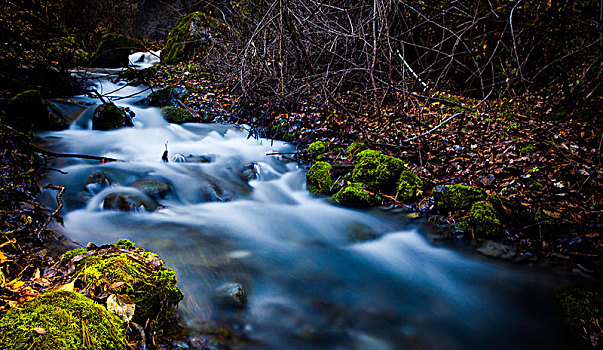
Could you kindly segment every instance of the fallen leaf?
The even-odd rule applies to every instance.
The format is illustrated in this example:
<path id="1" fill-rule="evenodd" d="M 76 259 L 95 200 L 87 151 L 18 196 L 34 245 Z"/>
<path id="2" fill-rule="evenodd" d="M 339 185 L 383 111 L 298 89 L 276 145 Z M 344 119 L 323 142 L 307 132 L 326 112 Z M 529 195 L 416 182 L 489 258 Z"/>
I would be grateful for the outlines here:
<path id="1" fill-rule="evenodd" d="M 107 309 L 111 312 L 119 316 L 123 321 L 130 322 L 133 317 L 135 310 L 135 305 L 132 299 L 126 295 L 121 295 L 111 294 L 107 299 Z"/>

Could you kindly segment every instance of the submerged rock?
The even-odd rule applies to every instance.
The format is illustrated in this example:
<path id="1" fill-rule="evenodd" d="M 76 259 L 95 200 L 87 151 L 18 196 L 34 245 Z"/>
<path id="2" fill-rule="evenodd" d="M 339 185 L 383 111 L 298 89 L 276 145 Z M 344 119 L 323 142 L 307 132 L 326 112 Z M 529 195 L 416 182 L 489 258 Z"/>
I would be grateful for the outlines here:
<path id="1" fill-rule="evenodd" d="M 108 175 L 101 171 L 97 171 L 90 174 L 87 178 L 85 182 L 85 188 L 89 190 L 92 193 L 98 193 L 102 188 L 107 187 L 111 185 L 111 181 Z"/>
<path id="2" fill-rule="evenodd" d="M 227 37 L 232 29 L 217 19 L 201 12 L 194 12 L 180 17 L 174 28 L 170 32 L 165 46 L 161 53 L 161 61 L 167 64 L 176 64 L 186 59 L 191 57 L 196 53 L 201 53 L 207 50 L 211 46 L 217 45 L 219 41 L 218 39 Z"/>
<path id="3" fill-rule="evenodd" d="M 93 130 L 110 130 L 122 127 L 133 126 L 133 124 L 129 116 L 125 115 L 115 104 L 111 103 L 107 103 L 99 106 L 95 109 L 92 120 L 93 122 Z"/>
<path id="4" fill-rule="evenodd" d="M 24 349 L 39 350 L 54 349 L 77 350 L 83 349 L 98 350 L 121 350 L 126 348 L 126 332 L 124 324 L 117 316 L 111 313 L 103 306 L 76 292 L 59 290 L 48 292 L 37 297 L 24 307 L 11 310 L 0 320 L 0 349 Z"/>
<path id="5" fill-rule="evenodd" d="M 247 302 L 247 296 L 242 284 L 238 283 L 228 283 L 221 286 L 215 290 L 215 296 L 218 301 L 224 304 L 236 307 L 244 307 Z"/>
<path id="6" fill-rule="evenodd" d="M 152 178 L 146 178 L 135 181 L 131 186 L 138 189 L 150 197 L 154 199 L 162 199 L 166 197 L 172 190 L 171 184 L 168 182 L 163 180 Z"/>
<path id="7" fill-rule="evenodd" d="M 330 174 L 332 167 L 329 163 L 319 161 L 314 164 L 309 170 L 306 174 L 306 180 L 309 191 L 313 194 L 318 195 L 329 195 L 332 186 L 334 182 Z"/>
<path id="8" fill-rule="evenodd" d="M 335 194 L 332 198 L 335 202 L 343 206 L 353 207 L 360 208 L 364 208 L 376 205 L 380 203 L 380 197 L 374 194 L 368 192 L 361 183 L 353 183 L 344 187 Z"/>
<path id="9" fill-rule="evenodd" d="M 433 194 L 436 208 L 445 211 L 452 211 L 468 209 L 475 203 L 483 200 L 486 198 L 486 194 L 482 190 L 469 186 L 457 184 L 452 185 L 439 186 L 434 189 Z"/>
<path id="10" fill-rule="evenodd" d="M 117 193 L 111 193 L 104 197 L 102 205 L 104 210 L 117 210 L 126 212 L 139 211 L 154 211 L 158 206 L 158 204 L 146 195 L 143 193 L 115 192 Z"/>
<path id="11" fill-rule="evenodd" d="M 194 118 L 190 111 L 183 108 L 170 106 L 166 106 L 161 109 L 162 116 L 169 122 L 172 123 L 179 124 L 193 122 Z"/>
<path id="12" fill-rule="evenodd" d="M 101 41 L 97 47 L 91 66 L 109 68 L 117 68 L 127 66 L 129 62 L 128 56 L 133 52 L 142 48 L 142 46 L 136 41 L 124 35 L 114 33 L 110 33 L 104 35 L 101 39 Z"/>

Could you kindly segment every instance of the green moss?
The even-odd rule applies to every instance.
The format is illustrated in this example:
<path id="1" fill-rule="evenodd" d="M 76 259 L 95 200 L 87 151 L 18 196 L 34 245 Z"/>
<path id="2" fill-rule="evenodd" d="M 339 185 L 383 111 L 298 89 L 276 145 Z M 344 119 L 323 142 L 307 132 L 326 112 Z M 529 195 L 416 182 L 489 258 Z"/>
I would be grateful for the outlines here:
<path id="1" fill-rule="evenodd" d="M 196 53 L 202 52 L 209 46 L 214 43 L 216 38 L 228 36 L 230 28 L 215 18 L 201 12 L 194 12 L 180 17 L 175 26 L 170 32 L 165 46 L 161 53 L 161 58 L 162 62 L 172 65 L 183 61 L 190 57 Z"/>
<path id="2" fill-rule="evenodd" d="M 486 201 L 477 201 L 471 208 L 469 215 L 470 223 L 475 237 L 484 238 L 491 238 L 497 236 L 500 232 L 501 225 L 499 219 L 497 218 L 496 211 L 490 203 Z"/>
<path id="3" fill-rule="evenodd" d="M 402 171 L 407 168 L 406 163 L 397 158 L 385 155 L 378 151 L 370 150 L 365 150 L 356 155 L 357 162 L 352 172 L 352 178 L 353 182 L 362 183 L 374 189 L 389 193 L 394 193 L 398 180 Z"/>
<path id="4" fill-rule="evenodd" d="M 327 152 L 328 144 L 328 143 L 321 141 L 316 141 L 311 144 L 310 145 L 307 150 L 308 156 L 314 161 L 324 158 L 324 153 Z"/>
<path id="5" fill-rule="evenodd" d="M 0 321 L 0 349 L 19 349 L 42 350 L 53 349 L 76 350 L 86 349 L 95 350 L 122 350 L 126 348 L 124 323 L 115 315 L 109 312 L 104 306 L 100 305 L 78 293 L 65 291 L 54 291 L 40 295 L 22 308 L 10 310 Z"/>
<path id="6" fill-rule="evenodd" d="M 193 121 L 193 117 L 191 113 L 187 110 L 183 108 L 177 107 L 168 106 L 162 108 L 161 112 L 163 116 L 168 122 L 178 124 L 187 123 Z"/>
<path id="7" fill-rule="evenodd" d="M 62 255 L 60 259 L 62 262 L 66 262 L 79 255 L 87 252 L 87 249 L 85 248 L 77 248 L 68 251 Z"/>
<path id="8" fill-rule="evenodd" d="M 603 298 L 600 292 L 579 288 L 570 288 L 557 293 L 557 299 L 559 308 L 564 324 L 571 335 L 573 348 L 592 348 L 591 337 L 599 340 L 603 339 L 603 334 L 601 326 L 603 323 Z"/>
<path id="9" fill-rule="evenodd" d="M 418 195 L 423 185 L 423 181 L 411 171 L 407 169 L 402 171 L 396 186 L 397 199 L 404 202 L 413 198 Z"/>
<path id="10" fill-rule="evenodd" d="M 129 62 L 128 57 L 131 52 L 135 49 L 140 49 L 141 45 L 134 40 L 124 35 L 114 33 L 110 33 L 104 35 L 96 49 L 92 63 L 93 66 L 106 67 L 111 67 L 113 68 L 127 66 Z"/>
<path id="11" fill-rule="evenodd" d="M 468 209 L 476 202 L 484 200 L 486 197 L 485 193 L 481 190 L 470 186 L 457 184 L 453 185 L 449 185 L 441 186 L 438 190 L 434 190 L 434 195 L 435 205 L 439 210 L 451 211 Z"/>
<path id="12" fill-rule="evenodd" d="M 348 157 L 352 156 L 353 157 L 360 152 L 361 152 L 368 149 L 367 145 L 365 143 L 361 142 L 354 142 L 348 146 L 345 153 Z"/>
<path id="13" fill-rule="evenodd" d="M 121 111 L 115 104 L 111 103 L 106 103 L 98 106 L 94 112 L 93 119 L 93 130 L 108 130 L 115 129 L 120 127 L 129 126 L 133 126 L 132 122 L 129 117 L 125 116 Z"/>
<path id="14" fill-rule="evenodd" d="M 330 175 L 330 171 L 333 167 L 328 163 L 319 161 L 312 165 L 312 166 L 306 174 L 306 180 L 308 188 L 310 192 L 316 195 L 329 195 L 331 187 L 333 186 L 334 181 Z"/>
<path id="15" fill-rule="evenodd" d="M 148 67 L 150 68 L 141 69 L 129 68 L 119 73 L 119 77 L 132 81 L 137 79 L 141 83 L 146 83 L 156 76 L 157 70 L 155 67 Z"/>
<path id="16" fill-rule="evenodd" d="M 128 253 L 119 251 L 106 254 L 93 254 L 78 262 L 79 277 L 87 286 L 109 291 L 111 285 L 118 282 L 123 282 L 123 286 L 119 288 L 119 293 L 128 295 L 134 302 L 136 306 L 133 320 L 143 325 L 148 319 L 160 321 L 166 319 L 171 309 L 183 298 L 183 294 L 176 286 L 176 276 L 172 270 L 163 267 L 163 263 L 156 254 L 139 249 L 135 249 L 132 242 L 125 240 L 120 240 L 114 247 L 121 249 L 129 249 Z"/>
<path id="17" fill-rule="evenodd" d="M 379 204 L 380 200 L 379 196 L 368 192 L 361 183 L 353 183 L 344 187 L 335 194 L 332 198 L 334 202 L 343 206 L 361 208 L 373 206 Z"/>

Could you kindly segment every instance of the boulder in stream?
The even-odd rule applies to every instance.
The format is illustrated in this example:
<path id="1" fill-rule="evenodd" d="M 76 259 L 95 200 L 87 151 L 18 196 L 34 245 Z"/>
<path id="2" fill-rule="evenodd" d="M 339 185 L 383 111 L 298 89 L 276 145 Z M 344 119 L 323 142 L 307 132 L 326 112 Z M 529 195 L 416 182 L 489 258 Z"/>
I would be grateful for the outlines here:
<path id="1" fill-rule="evenodd" d="M 170 123 L 179 124 L 193 122 L 194 118 L 191 112 L 183 108 L 170 106 L 166 106 L 161 109 L 162 116 Z"/>
<path id="2" fill-rule="evenodd" d="M 93 117 L 93 130 L 110 130 L 122 127 L 133 126 L 131 118 L 119 109 L 115 104 L 111 103 L 107 103 L 99 106 L 95 109 Z"/>
<path id="3" fill-rule="evenodd" d="M 145 210 L 152 212 L 159 206 L 156 202 L 143 193 L 127 192 L 115 192 L 109 194 L 104 197 L 102 204 L 103 209 L 108 210 L 117 210 L 126 212 L 141 211 Z"/>
<path id="4" fill-rule="evenodd" d="M 306 180 L 308 188 L 310 192 L 316 195 L 329 195 L 334 182 L 330 174 L 332 167 L 329 163 L 320 161 L 312 165 L 312 166 L 306 174 Z"/>
<path id="5" fill-rule="evenodd" d="M 138 189 L 150 197 L 154 199 L 162 199 L 166 197 L 172 190 L 171 184 L 168 182 L 160 179 L 152 178 L 146 178 L 135 181 L 131 186 Z"/>

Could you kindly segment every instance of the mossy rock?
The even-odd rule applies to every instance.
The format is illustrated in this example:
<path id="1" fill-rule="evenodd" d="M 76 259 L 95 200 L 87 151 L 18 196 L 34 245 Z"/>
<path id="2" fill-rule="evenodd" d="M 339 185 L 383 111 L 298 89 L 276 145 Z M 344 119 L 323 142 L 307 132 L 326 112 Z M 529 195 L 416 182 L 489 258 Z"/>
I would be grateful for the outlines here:
<path id="1" fill-rule="evenodd" d="M 329 195 L 334 182 L 330 174 L 330 171 L 332 168 L 331 164 L 324 162 L 319 161 L 312 165 L 312 166 L 306 174 L 306 180 L 309 191 L 313 194 L 318 195 Z"/>
<path id="2" fill-rule="evenodd" d="M 122 350 L 126 348 L 126 333 L 124 324 L 117 315 L 111 313 L 103 306 L 76 292 L 64 291 L 53 291 L 38 296 L 22 308 L 17 308 L 9 311 L 0 321 L 0 349 L 19 349 L 42 350 L 52 349 L 75 350 L 87 349 L 94 350 Z"/>
<path id="3" fill-rule="evenodd" d="M 124 67 L 129 64 L 128 56 L 134 51 L 142 49 L 142 46 L 135 40 L 123 35 L 114 33 L 110 33 L 104 35 L 96 49 L 92 63 L 92 65 L 98 67 L 113 68 Z"/>
<path id="4" fill-rule="evenodd" d="M 476 238 L 494 238 L 500 234 L 501 227 L 500 220 L 498 219 L 496 211 L 490 203 L 486 201 L 477 201 L 471 208 L 469 215 L 470 224 Z"/>
<path id="5" fill-rule="evenodd" d="M 412 171 L 405 169 L 401 173 L 398 181 L 396 187 L 397 199 L 400 201 L 405 202 L 417 196 L 420 192 L 423 185 L 423 181 L 416 175 Z"/>
<path id="6" fill-rule="evenodd" d="M 600 326 L 603 325 L 603 295 L 598 291 L 575 287 L 559 291 L 556 296 L 563 322 L 570 336 L 571 348 L 578 349 L 593 349 L 594 347 L 591 339 L 597 339 L 599 343 L 603 340 L 603 333 Z"/>
<path id="7" fill-rule="evenodd" d="M 231 31 L 229 27 L 217 19 L 201 12 L 194 12 L 189 14 L 181 16 L 178 20 L 175 26 L 170 32 L 165 46 L 161 53 L 161 61 L 171 65 L 179 63 L 191 57 L 196 53 L 204 52 L 209 46 L 216 45 L 219 39 L 228 37 Z"/>
<path id="8" fill-rule="evenodd" d="M 28 90 L 18 94 L 11 98 L 6 106 L 6 118 L 2 121 L 6 124 L 12 126 L 18 130 L 22 131 L 39 130 L 60 130 L 68 128 L 68 123 L 63 119 L 53 114 L 49 113 L 46 103 L 41 96 L 40 91 L 36 90 Z"/>
<path id="9" fill-rule="evenodd" d="M 324 158 L 324 153 L 327 152 L 328 147 L 328 143 L 321 141 L 316 141 L 309 145 L 309 146 L 307 150 L 307 153 L 310 159 L 314 161 L 319 160 Z"/>
<path id="10" fill-rule="evenodd" d="M 99 106 L 95 109 L 92 120 L 93 122 L 93 130 L 110 130 L 128 126 L 133 126 L 131 119 L 122 112 L 115 104 L 111 103 L 107 103 Z"/>
<path id="11" fill-rule="evenodd" d="M 148 319 L 161 323 L 167 320 L 174 307 L 183 299 L 183 294 L 176 285 L 177 281 L 174 271 L 163 266 L 164 262 L 155 254 L 136 247 L 131 241 L 122 239 L 112 246 L 104 246 L 76 262 L 76 272 L 80 280 L 89 288 L 94 288 L 96 291 L 95 295 L 102 295 L 108 293 L 116 293 L 129 296 L 134 302 L 135 308 L 133 320 L 141 325 L 146 323 Z M 63 255 L 61 262 L 65 263 L 67 258 L 90 252 L 91 250 L 84 251 L 77 249 L 74 253 L 68 252 Z"/>
<path id="12" fill-rule="evenodd" d="M 374 194 L 369 193 L 364 187 L 362 183 L 353 183 L 344 187 L 337 192 L 332 198 L 334 202 L 340 205 L 349 207 L 362 208 L 370 207 L 376 205 L 380 203 L 380 197 Z"/>
<path id="13" fill-rule="evenodd" d="M 119 73 L 119 77 L 131 81 L 130 85 L 137 85 L 134 83 L 149 83 L 151 79 L 155 77 L 157 73 L 157 68 L 153 67 L 141 69 L 129 68 Z"/>
<path id="14" fill-rule="evenodd" d="M 168 86 L 152 92 L 145 98 L 141 100 L 136 102 L 137 105 L 151 106 L 156 107 L 160 107 L 171 106 L 175 104 L 173 92 L 174 92 L 174 87 Z"/>
<path id="15" fill-rule="evenodd" d="M 479 201 L 486 199 L 486 195 L 482 190 L 469 186 L 457 184 L 452 185 L 447 185 L 436 188 L 433 193 L 435 205 L 438 209 L 446 211 L 452 211 L 470 209 L 473 204 Z"/>
<path id="16" fill-rule="evenodd" d="M 168 122 L 178 124 L 193 122 L 194 118 L 190 111 L 180 107 L 166 106 L 168 107 L 163 107 L 161 111 L 162 115 Z"/>
<path id="17" fill-rule="evenodd" d="M 357 154 L 363 151 L 368 149 L 368 147 L 365 143 L 361 142 L 354 142 L 348 146 L 345 153 L 348 157 L 353 157 Z"/>
<path id="18" fill-rule="evenodd" d="M 356 164 L 352 172 L 352 181 L 364 184 L 376 190 L 382 191 L 386 193 L 394 193 L 396 189 L 396 185 L 401 174 L 407 167 L 406 163 L 400 159 L 385 155 L 378 151 L 372 150 L 366 150 L 357 154 L 356 159 Z"/>

